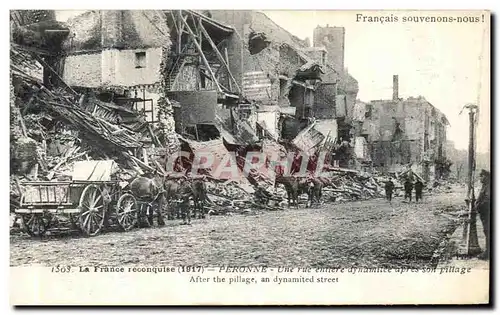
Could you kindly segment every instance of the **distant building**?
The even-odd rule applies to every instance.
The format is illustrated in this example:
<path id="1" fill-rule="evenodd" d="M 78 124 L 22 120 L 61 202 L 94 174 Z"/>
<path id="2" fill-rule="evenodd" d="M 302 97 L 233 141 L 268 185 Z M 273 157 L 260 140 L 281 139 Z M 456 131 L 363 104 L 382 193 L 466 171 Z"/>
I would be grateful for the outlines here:
<path id="1" fill-rule="evenodd" d="M 422 96 L 402 99 L 398 95 L 398 77 L 394 75 L 393 100 L 373 100 L 366 105 L 365 120 L 360 134 L 367 139 L 374 168 L 384 171 L 397 171 L 409 166 L 417 169 L 427 179 L 433 178 L 435 174 L 435 161 L 446 157 L 446 148 L 447 142 L 446 133 L 449 123 L 445 115 Z"/>
<path id="2" fill-rule="evenodd" d="M 359 139 L 356 149 L 356 124 L 354 121 L 354 113 L 356 105 L 356 101 L 359 88 L 357 80 L 349 74 L 344 62 L 345 56 L 345 39 L 346 31 L 344 27 L 331 27 L 327 25 L 324 27 L 318 26 L 314 29 L 313 38 L 313 44 L 314 48 L 308 50 L 310 55 L 320 59 L 325 65 L 325 73 L 322 77 L 322 83 L 318 86 L 314 103 L 314 114 L 316 118 L 329 122 L 331 128 L 335 128 L 335 137 L 337 145 L 343 143 L 343 149 L 338 151 L 334 159 L 339 161 L 339 166 L 346 167 L 355 167 L 356 163 L 356 155 L 365 154 L 365 146 L 361 147 L 359 142 L 363 140 Z M 348 161 L 347 164 L 340 161 Z M 341 157 L 340 155 L 349 155 Z"/>

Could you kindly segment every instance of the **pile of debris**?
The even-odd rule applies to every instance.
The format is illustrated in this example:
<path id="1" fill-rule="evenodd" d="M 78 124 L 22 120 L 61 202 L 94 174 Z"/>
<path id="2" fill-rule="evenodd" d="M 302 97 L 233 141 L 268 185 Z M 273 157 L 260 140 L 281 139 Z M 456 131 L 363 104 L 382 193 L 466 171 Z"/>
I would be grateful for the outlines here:
<path id="1" fill-rule="evenodd" d="M 327 178 L 324 179 L 325 183 L 324 194 L 331 201 L 359 200 L 382 197 L 384 196 L 384 188 L 385 180 L 374 177 L 366 173 L 362 173 L 352 170 L 337 168 L 330 168 Z"/>
<path id="2" fill-rule="evenodd" d="M 11 119 L 11 210 L 18 206 L 23 181 L 66 181 L 72 179 L 71 175 L 75 162 L 97 160 L 114 160 L 120 168 L 116 175 L 116 180 L 127 181 L 139 175 L 161 169 L 159 161 L 165 157 L 166 151 L 179 150 L 177 135 L 172 131 L 173 135 L 165 132 L 165 128 L 159 132 L 145 120 L 144 115 L 134 110 L 131 104 L 117 104 L 113 102 L 104 102 L 98 99 L 95 94 L 86 92 L 79 93 L 65 84 L 56 71 L 46 65 L 39 69 L 44 62 L 34 51 L 15 45 L 11 45 L 11 99 L 10 103 Z M 58 78 L 60 88 L 48 88 L 36 72 L 42 69 L 50 72 L 52 77 Z M 163 134 L 163 142 L 158 139 L 157 134 Z"/>
<path id="3" fill-rule="evenodd" d="M 248 144 L 234 144 L 236 138 L 231 140 L 224 135 L 219 139 L 206 142 L 187 140 L 173 131 L 174 127 L 170 113 L 172 104 L 165 98 L 159 105 L 159 124 L 155 125 L 148 123 L 142 114 L 133 109 L 133 104 L 126 103 L 103 102 L 95 94 L 77 92 L 65 84 L 55 71 L 48 68 L 60 82 L 60 88 L 48 88 L 39 80 L 31 76 L 24 70 L 28 67 L 35 69 L 31 62 L 44 62 L 35 53 L 12 46 L 11 74 L 16 83 L 11 83 L 11 119 L 14 123 L 11 129 L 11 154 L 13 158 L 11 184 L 11 208 L 19 203 L 20 189 L 23 180 L 40 181 L 69 181 L 76 162 L 98 160 L 114 160 L 119 168 L 113 177 L 120 181 L 127 182 L 140 175 L 157 173 L 167 176 L 166 162 L 173 153 L 188 150 L 193 157 L 197 150 L 212 152 L 218 161 L 223 160 L 222 156 L 234 151 L 241 176 L 237 179 L 232 178 L 218 179 L 211 178 L 207 181 L 210 210 L 216 214 L 231 212 L 244 213 L 256 208 L 271 210 L 282 209 L 288 198 L 283 186 L 275 187 L 276 178 L 265 172 L 255 171 L 245 175 L 241 171 L 246 162 L 246 153 L 257 148 L 266 158 L 266 165 L 272 168 L 273 159 L 286 157 L 289 152 L 296 154 L 303 152 L 310 156 L 331 146 L 332 139 L 314 129 L 314 124 L 305 129 L 291 142 L 285 145 L 272 138 L 265 139 L 256 143 L 253 138 Z M 358 172 L 353 170 L 329 167 L 329 177 L 324 178 L 324 196 L 330 201 L 355 200 L 383 197 L 386 178 Z M 174 168 L 186 171 L 190 169 L 190 161 L 179 159 Z M 262 204 L 258 194 L 264 192 L 269 201 Z M 396 179 L 396 194 L 402 191 L 402 183 Z M 215 170 L 209 170 L 208 175 Z"/>

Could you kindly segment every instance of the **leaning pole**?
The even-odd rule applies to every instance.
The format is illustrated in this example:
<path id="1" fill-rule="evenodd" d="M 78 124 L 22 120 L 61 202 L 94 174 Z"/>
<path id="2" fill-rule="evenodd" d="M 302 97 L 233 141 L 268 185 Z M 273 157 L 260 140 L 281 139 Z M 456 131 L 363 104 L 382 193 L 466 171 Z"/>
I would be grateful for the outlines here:
<path id="1" fill-rule="evenodd" d="M 463 237 L 463 242 L 459 252 L 460 255 L 469 256 L 474 256 L 480 253 L 481 251 L 478 241 L 477 228 L 477 213 L 474 206 L 475 202 L 474 182 L 475 166 L 475 130 L 477 115 L 477 105 L 470 104 L 465 106 L 469 111 L 469 136 L 468 159 L 468 185 L 466 203 L 468 209 L 467 216 L 464 226 Z"/>

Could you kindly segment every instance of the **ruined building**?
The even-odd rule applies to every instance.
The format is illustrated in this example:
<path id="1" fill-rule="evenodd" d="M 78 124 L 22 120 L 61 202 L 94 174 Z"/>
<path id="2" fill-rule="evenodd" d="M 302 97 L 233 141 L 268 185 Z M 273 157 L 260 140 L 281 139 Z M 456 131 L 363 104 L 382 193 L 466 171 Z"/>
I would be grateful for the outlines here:
<path id="1" fill-rule="evenodd" d="M 227 62 L 227 49 L 228 39 L 234 31 L 232 27 L 222 24 L 199 12 L 190 10 L 169 11 L 151 10 L 105 10 L 101 11 L 89 11 L 73 18 L 68 23 L 71 33 L 64 45 L 65 57 L 61 65 L 64 80 L 75 89 L 93 91 L 101 101 L 115 103 L 144 113 L 148 123 L 161 124 L 168 134 L 175 132 L 188 138 L 204 141 L 219 137 L 224 127 L 235 134 L 244 127 L 238 129 L 231 111 L 241 103 L 247 103 L 241 98 L 239 85 L 231 75 Z"/>
<path id="2" fill-rule="evenodd" d="M 169 30 L 164 17 L 159 13 L 152 11 L 131 11 L 103 10 L 101 11 L 88 11 L 71 19 L 67 22 L 71 32 L 64 45 L 65 57 L 61 64 L 63 78 L 68 85 L 81 90 L 93 90 L 98 92 L 100 99 L 104 101 L 113 101 L 119 104 L 126 102 L 130 103 L 136 110 L 145 112 L 148 122 L 157 122 L 157 104 L 163 93 L 161 85 L 162 78 L 161 67 L 162 61 L 168 56 L 170 48 Z"/>
<path id="3" fill-rule="evenodd" d="M 406 99 L 399 98 L 399 92 L 398 88 L 399 80 L 397 74 L 393 78 L 393 98 L 389 100 L 375 100 L 368 103 L 365 108 L 365 120 L 360 134 L 367 140 L 374 168 L 383 171 L 398 171 L 406 167 L 410 166 L 427 180 L 434 178 L 436 174 L 436 162 L 446 156 L 446 130 L 449 123 L 445 115 L 423 97 L 410 97 Z"/>
<path id="4" fill-rule="evenodd" d="M 60 59 L 53 63 L 64 82 L 80 93 L 96 98 L 102 102 L 116 104 L 122 109 L 144 112 L 146 122 L 159 126 L 168 134 L 178 133 L 187 139 L 202 141 L 224 138 L 228 142 L 251 143 L 267 137 L 291 142 L 302 131 L 318 134 L 310 147 L 330 138 L 339 145 L 352 149 L 354 136 L 352 119 L 358 88 L 357 82 L 344 67 L 345 30 L 341 28 L 319 27 L 315 30 L 314 47 L 310 47 L 308 40 L 301 40 L 280 27 L 264 14 L 256 11 L 197 11 L 191 10 L 161 11 L 157 10 L 143 11 L 98 10 L 85 12 L 68 21 L 69 34 L 64 42 Z M 349 156 L 344 154 L 343 166 L 348 166 Z M 315 127 L 307 129 L 313 121 Z"/>
<path id="5" fill-rule="evenodd" d="M 336 153 L 335 158 L 344 167 L 355 167 L 355 156 L 354 148 L 356 144 L 356 124 L 354 120 L 357 95 L 359 90 L 358 81 L 349 74 L 344 62 L 345 54 L 345 34 L 346 32 L 344 27 L 333 27 L 326 25 L 325 27 L 319 26 L 314 29 L 313 38 L 313 47 L 306 49 L 309 55 L 323 62 L 325 66 L 325 73 L 322 77 L 322 83 L 318 86 L 314 106 L 314 114 L 316 118 L 320 119 L 322 125 L 334 131 L 331 135 L 340 146 Z"/>
<path id="6" fill-rule="evenodd" d="M 221 23 L 211 18 L 209 12 L 199 12 L 187 10 L 165 12 L 170 26 L 173 48 L 166 65 L 168 97 L 181 105 L 175 111 L 176 129 L 177 133 L 196 140 L 204 141 L 218 138 L 223 134 L 233 142 L 236 140 L 230 134 L 239 138 L 244 138 L 250 142 L 255 140 L 254 131 L 255 127 L 251 117 L 252 110 L 247 101 L 242 98 L 241 83 L 236 80 L 229 65 L 228 50 L 230 39 L 234 32 L 233 27 Z"/>
<path id="7" fill-rule="evenodd" d="M 322 134 L 324 138 L 330 138 L 340 145 L 345 141 L 352 150 L 353 140 L 353 130 L 352 117 L 358 91 L 358 83 L 348 72 L 344 64 L 345 29 L 337 27 L 317 27 L 314 31 L 313 47 L 310 47 L 308 39 L 302 40 L 294 36 L 268 18 L 264 13 L 253 11 L 210 11 L 214 18 L 234 26 L 235 30 L 228 47 L 230 66 L 235 77 L 242 82 L 243 94 L 250 100 L 257 104 L 258 126 L 262 127 L 275 136 L 284 139 L 292 139 L 314 120 L 314 129 Z M 349 157 L 342 164 L 347 167 Z"/>
<path id="8" fill-rule="evenodd" d="M 276 138 L 293 139 L 299 131 L 307 126 L 309 121 L 313 116 L 314 94 L 323 72 L 321 64 L 315 61 L 302 51 L 307 44 L 276 24 L 263 13 L 254 11 L 234 11 L 211 11 L 213 18 L 234 26 L 235 32 L 231 37 L 228 48 L 229 64 L 232 72 L 237 81 L 241 84 L 243 94 L 246 98 L 257 106 L 257 112 L 258 128 L 264 130 Z"/>

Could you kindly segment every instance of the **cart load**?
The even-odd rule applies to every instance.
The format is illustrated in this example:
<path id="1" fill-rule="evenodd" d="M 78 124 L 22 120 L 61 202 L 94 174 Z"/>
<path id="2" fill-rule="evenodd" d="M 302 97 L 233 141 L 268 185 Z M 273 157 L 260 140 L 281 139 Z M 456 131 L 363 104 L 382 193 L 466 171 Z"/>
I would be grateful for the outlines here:
<path id="1" fill-rule="evenodd" d="M 67 230 L 78 229 L 88 236 L 94 236 L 114 224 L 126 231 L 139 225 L 147 215 L 148 207 L 141 207 L 133 195 L 123 190 L 129 183 L 112 179 L 118 168 L 113 160 L 102 160 L 100 161 L 85 161 L 75 162 L 71 181 L 34 181 L 21 183 L 22 192 L 19 207 L 14 212 L 22 217 L 24 231 L 33 236 L 42 236 L 50 229 Z M 71 224 L 69 228 L 58 227 L 59 222 L 58 215 L 66 216 Z"/>

